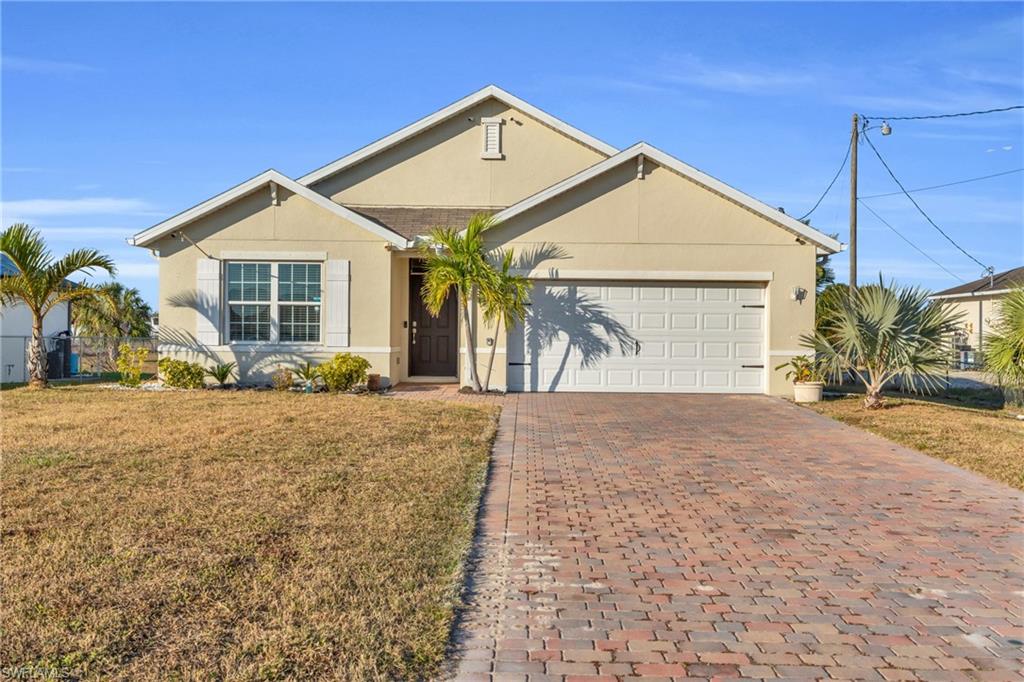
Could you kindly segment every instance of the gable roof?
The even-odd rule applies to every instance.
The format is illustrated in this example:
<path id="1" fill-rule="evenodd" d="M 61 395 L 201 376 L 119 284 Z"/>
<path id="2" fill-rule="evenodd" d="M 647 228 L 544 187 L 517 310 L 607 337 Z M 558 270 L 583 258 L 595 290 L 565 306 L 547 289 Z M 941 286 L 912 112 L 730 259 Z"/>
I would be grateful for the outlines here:
<path id="1" fill-rule="evenodd" d="M 453 117 L 470 108 L 488 99 L 493 98 L 537 120 L 551 128 L 607 156 L 615 154 L 618 150 L 494 85 L 489 85 L 419 120 L 356 151 L 298 178 L 298 182 L 304 185 L 311 185 L 355 165 Z"/>
<path id="2" fill-rule="evenodd" d="M 966 298 L 1007 293 L 1013 286 L 1024 286 L 1024 265 L 990 276 L 986 276 L 970 282 L 938 292 L 929 298 L 935 299 L 945 299 Z"/>
<path id="3" fill-rule="evenodd" d="M 498 222 L 511 218 L 568 191 L 605 172 L 641 155 L 746 208 L 819 247 L 827 253 L 836 253 L 844 249 L 844 245 L 837 240 L 754 198 L 646 143 L 640 142 L 495 214 L 494 219 Z"/>
<path id="4" fill-rule="evenodd" d="M 310 201 L 328 211 L 381 237 L 391 243 L 403 248 L 408 246 L 409 242 L 406 238 L 381 224 L 339 204 L 278 172 L 270 169 L 232 188 L 139 233 L 129 239 L 129 243 L 136 246 L 145 246 L 177 229 L 209 214 L 238 199 L 272 183 L 276 184 Z"/>

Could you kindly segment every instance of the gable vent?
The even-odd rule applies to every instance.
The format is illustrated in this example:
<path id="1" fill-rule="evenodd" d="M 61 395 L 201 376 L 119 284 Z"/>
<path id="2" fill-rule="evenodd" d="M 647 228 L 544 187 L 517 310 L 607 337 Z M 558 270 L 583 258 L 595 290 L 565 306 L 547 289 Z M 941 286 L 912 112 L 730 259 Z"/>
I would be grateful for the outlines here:
<path id="1" fill-rule="evenodd" d="M 481 121 L 483 132 L 482 151 L 481 158 L 486 159 L 503 159 L 501 132 L 503 121 L 500 117 L 482 117 Z"/>

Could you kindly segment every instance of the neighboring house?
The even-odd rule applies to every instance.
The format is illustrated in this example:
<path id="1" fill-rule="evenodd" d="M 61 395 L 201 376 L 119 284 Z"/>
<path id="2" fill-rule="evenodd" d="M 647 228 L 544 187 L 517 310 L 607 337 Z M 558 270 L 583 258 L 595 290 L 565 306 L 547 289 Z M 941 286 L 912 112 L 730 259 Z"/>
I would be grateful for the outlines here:
<path id="1" fill-rule="evenodd" d="M 999 314 L 998 310 L 999 302 L 1014 286 L 1024 286 L 1024 267 L 1018 267 L 941 291 L 931 296 L 931 300 L 939 300 L 949 303 L 962 314 L 960 326 L 955 343 L 960 350 L 983 353 L 985 349 L 985 337 L 991 333 Z"/>
<path id="2" fill-rule="evenodd" d="M 32 315 L 28 308 L 22 303 L 0 306 L 0 383 L 18 383 L 27 381 L 27 354 L 28 344 L 32 334 Z M 70 333 L 71 325 L 71 305 L 63 302 L 50 311 L 43 319 L 43 335 L 48 338 L 53 338 L 62 333 Z M 0 254 L 0 277 L 18 273 L 17 268 L 5 254 Z"/>
<path id="3" fill-rule="evenodd" d="M 513 390 L 790 393 L 791 386 L 773 367 L 802 352 L 798 338 L 814 326 L 815 257 L 842 249 L 834 239 L 642 142 L 621 151 L 491 85 L 382 139 L 295 180 L 272 169 L 134 236 L 130 243 L 153 250 L 159 261 L 162 353 L 204 362 L 237 361 L 243 381 L 264 381 L 277 366 L 325 359 L 338 352 L 361 354 L 388 383 L 430 378 L 467 381 L 465 329 L 460 336 L 454 299 L 434 320 L 420 299 L 424 237 L 437 225 L 462 226 L 475 212 L 489 212 L 502 222 L 486 235 L 490 247 L 516 250 L 519 270 L 534 279 L 528 325 L 493 338 L 493 328 L 478 322 L 475 343 L 483 372 L 492 343 L 498 346 L 491 386 Z"/>

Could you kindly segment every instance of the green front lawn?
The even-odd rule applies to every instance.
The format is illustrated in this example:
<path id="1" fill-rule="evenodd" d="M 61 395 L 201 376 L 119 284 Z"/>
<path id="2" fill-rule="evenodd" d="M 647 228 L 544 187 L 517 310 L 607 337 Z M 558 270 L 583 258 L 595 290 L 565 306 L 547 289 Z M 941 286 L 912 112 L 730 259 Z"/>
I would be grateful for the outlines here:
<path id="1" fill-rule="evenodd" d="M 23 389 L 4 392 L 3 560 L 0 564 L 0 666 L 53 666 L 87 678 L 160 679 L 417 679 L 435 674 L 443 660 L 495 427 L 494 409 L 366 396 L 264 392 L 128 392 L 89 385 L 34 392 Z"/>

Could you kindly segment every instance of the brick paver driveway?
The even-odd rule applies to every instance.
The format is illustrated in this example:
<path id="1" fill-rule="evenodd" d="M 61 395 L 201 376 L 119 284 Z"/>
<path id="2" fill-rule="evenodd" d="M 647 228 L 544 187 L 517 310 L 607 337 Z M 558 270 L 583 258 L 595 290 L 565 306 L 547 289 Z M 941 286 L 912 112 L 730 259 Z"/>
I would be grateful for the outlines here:
<path id="1" fill-rule="evenodd" d="M 1022 662 L 1022 496 L 1014 490 L 778 400 L 764 397 L 585 395 L 516 395 L 506 399 L 472 570 L 469 607 L 457 631 L 453 673 L 460 680 L 517 680 L 741 677 L 912 680 L 1019 679 Z"/>

